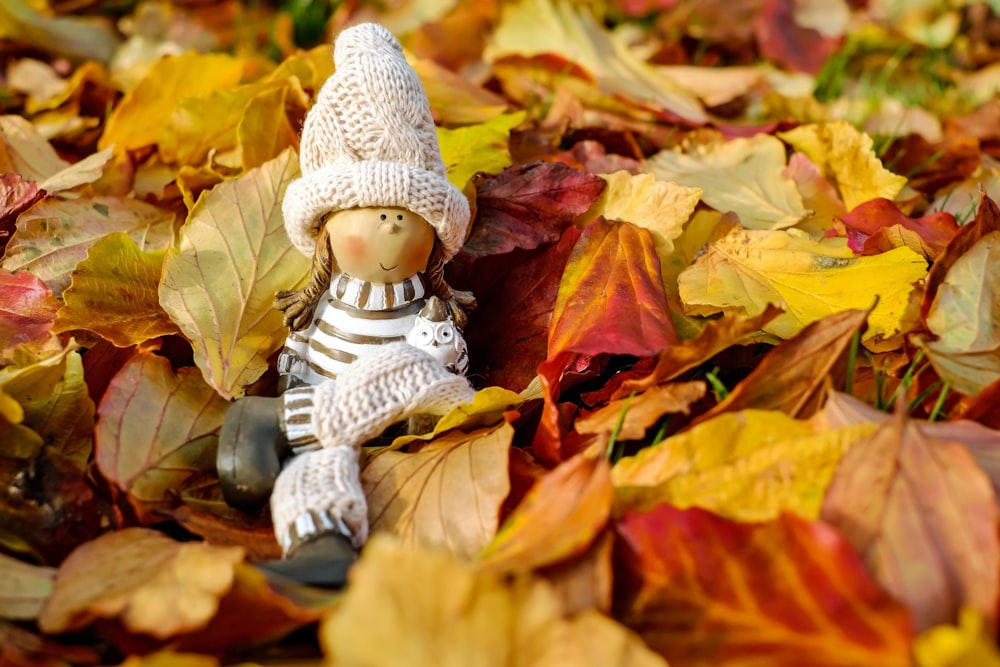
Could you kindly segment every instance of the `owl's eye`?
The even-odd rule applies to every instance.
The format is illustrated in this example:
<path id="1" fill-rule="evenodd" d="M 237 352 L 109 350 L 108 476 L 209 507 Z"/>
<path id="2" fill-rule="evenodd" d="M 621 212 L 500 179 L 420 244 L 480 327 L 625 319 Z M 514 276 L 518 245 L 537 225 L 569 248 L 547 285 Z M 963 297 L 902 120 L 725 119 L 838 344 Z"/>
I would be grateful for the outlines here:
<path id="1" fill-rule="evenodd" d="M 419 337 L 422 342 L 428 342 L 432 339 L 432 335 L 430 331 L 426 329 L 419 331 Z"/>
<path id="2" fill-rule="evenodd" d="M 452 339 L 453 333 L 451 329 L 444 329 L 440 332 L 440 336 L 443 341 L 449 341 Z"/>

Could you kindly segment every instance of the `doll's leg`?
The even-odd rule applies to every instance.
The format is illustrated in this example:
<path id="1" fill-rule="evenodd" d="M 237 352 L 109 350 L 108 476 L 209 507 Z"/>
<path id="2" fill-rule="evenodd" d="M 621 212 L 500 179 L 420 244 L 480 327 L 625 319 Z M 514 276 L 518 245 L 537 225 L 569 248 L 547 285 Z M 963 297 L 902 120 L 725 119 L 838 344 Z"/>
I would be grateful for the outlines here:
<path id="1" fill-rule="evenodd" d="M 292 458 L 278 477 L 271 500 L 271 507 L 276 539 L 283 548 L 285 559 L 257 565 L 266 570 L 292 578 L 303 583 L 338 587 L 344 583 L 347 570 L 357 557 L 357 549 L 367 538 L 367 506 L 361 485 L 357 450 L 352 447 L 341 446 L 304 452 Z"/>

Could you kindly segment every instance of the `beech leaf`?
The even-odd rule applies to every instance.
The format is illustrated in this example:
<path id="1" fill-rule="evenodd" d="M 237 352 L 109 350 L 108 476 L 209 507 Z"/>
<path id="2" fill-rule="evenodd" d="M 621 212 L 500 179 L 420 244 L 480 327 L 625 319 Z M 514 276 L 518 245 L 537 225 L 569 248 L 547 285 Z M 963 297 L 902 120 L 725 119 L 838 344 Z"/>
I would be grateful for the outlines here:
<path id="1" fill-rule="evenodd" d="M 58 297 L 69 284 L 70 274 L 79 262 L 85 259 L 90 246 L 108 234 L 115 232 L 126 232 L 143 251 L 164 249 L 171 244 L 175 214 L 132 198 L 98 196 L 69 200 L 53 198 L 45 199 L 19 216 L 16 231 L 8 244 L 2 267 L 11 271 L 28 271 L 46 283 Z"/>
<path id="2" fill-rule="evenodd" d="M 562 561 L 585 551 L 606 526 L 610 513 L 613 494 L 607 461 L 591 453 L 583 452 L 562 463 L 535 483 L 492 541 L 479 556 L 477 563 L 481 569 L 493 571 L 514 571 L 523 572 Z"/>
<path id="3" fill-rule="evenodd" d="M 201 54 L 195 51 L 190 51 L 182 55 L 168 56 L 156 61 L 136 87 L 128 92 L 109 117 L 98 145 L 101 150 L 113 146 L 116 153 L 133 150 L 158 143 L 165 132 L 172 115 L 180 102 L 185 98 L 207 95 L 238 83 L 243 72 L 244 62 L 225 54 Z"/>
<path id="4" fill-rule="evenodd" d="M 60 304 L 45 284 L 28 272 L 13 274 L 0 269 L 0 346 L 0 365 L 23 362 L 31 356 L 58 351 L 62 346 L 51 331 Z"/>
<path id="5" fill-rule="evenodd" d="M 500 174 L 477 183 L 477 212 L 471 233 L 463 249 L 463 254 L 475 257 L 506 253 L 518 248 L 531 249 L 558 241 L 564 229 L 589 208 L 606 186 L 602 178 L 560 163 L 537 162 L 508 168 Z"/>
<path id="6" fill-rule="evenodd" d="M 769 230 L 786 228 L 797 224 L 812 214 L 805 207 L 793 180 L 783 175 L 786 164 L 784 144 L 773 136 L 760 134 L 750 138 L 740 138 L 721 143 L 695 145 L 688 153 L 677 150 L 664 150 L 648 159 L 642 168 L 662 180 L 702 190 L 702 201 L 721 212 L 733 211 L 739 216 L 741 224 L 748 229 Z"/>
<path id="7" fill-rule="evenodd" d="M 941 282 L 926 317 L 927 328 L 936 338 L 917 337 L 918 344 L 924 349 L 936 372 L 956 390 L 969 396 L 974 396 L 996 381 L 1000 380 L 1000 279 L 995 268 L 1000 260 L 1000 230 L 984 236 L 954 262 Z"/>
<path id="8" fill-rule="evenodd" d="M 225 398 L 237 398 L 266 371 L 268 357 L 284 343 L 287 331 L 282 322 L 282 313 L 271 306 L 276 291 L 293 288 L 303 280 L 309 268 L 309 261 L 291 246 L 284 229 L 280 203 L 286 187 L 297 172 L 297 160 L 293 151 L 289 151 L 237 179 L 216 186 L 196 203 L 183 227 L 180 247 L 167 253 L 159 290 L 160 303 L 192 344 L 195 361 L 209 384 Z"/>
<path id="9" fill-rule="evenodd" d="M 997 598 L 1000 591 L 1000 544 L 996 529 L 999 514 L 993 484 L 960 442 L 929 437 L 897 407 L 896 416 L 882 424 L 870 439 L 855 446 L 843 459 L 825 497 L 821 516 L 843 534 L 865 561 L 874 576 L 893 596 L 907 603 L 921 632 L 937 624 L 954 622 L 963 604 L 976 609 L 993 627 L 997 617 Z"/>
<path id="10" fill-rule="evenodd" d="M 847 214 L 840 217 L 843 223 L 857 235 L 852 238 L 849 234 L 852 250 L 866 254 L 876 254 L 868 251 L 870 244 L 879 232 L 897 225 L 917 234 L 928 258 L 933 259 L 942 253 L 944 249 L 959 229 L 954 216 L 946 212 L 938 212 L 918 218 L 911 218 L 905 215 L 889 200 L 882 198 L 876 198 L 862 204 Z"/>
<path id="11" fill-rule="evenodd" d="M 457 430 L 436 439 L 412 453 L 391 451 L 380 454 L 364 470 L 361 478 L 368 504 L 371 531 L 388 531 L 401 539 L 401 543 L 442 549 L 459 558 L 470 559 L 492 539 L 497 530 L 501 506 L 509 492 L 508 458 L 513 429 L 504 424 L 495 429 L 467 434 Z"/>
<path id="12" fill-rule="evenodd" d="M 627 222 L 608 222 L 599 218 L 585 229 L 566 265 L 553 312 L 549 333 L 548 354 L 550 359 L 565 350 L 592 355 L 607 353 L 643 356 L 657 353 L 677 340 L 660 278 L 660 265 L 650 232 Z"/>
<path id="13" fill-rule="evenodd" d="M 835 122 L 803 125 L 789 131 L 778 133 L 779 137 L 807 156 L 836 184 L 844 204 L 851 211 L 864 202 L 877 198 L 893 199 L 902 189 L 908 180 L 887 170 L 875 154 L 871 137 L 844 121 Z"/>
<path id="14" fill-rule="evenodd" d="M 177 502 L 174 495 L 179 485 L 196 472 L 213 469 L 216 443 L 212 435 L 221 425 L 227 405 L 203 380 L 195 367 L 185 367 L 174 373 L 168 360 L 151 352 L 140 352 L 113 378 L 98 408 L 99 419 L 96 431 L 96 463 L 104 476 L 129 494 L 137 509 L 143 511 Z"/>
<path id="15" fill-rule="evenodd" d="M 775 519 L 787 511 L 811 519 L 818 518 L 824 492 L 842 457 L 855 443 L 875 430 L 874 425 L 855 425 L 819 431 L 807 423 L 774 411 L 746 410 L 715 417 L 619 461 L 612 470 L 612 478 L 619 492 L 618 505 L 646 507 L 662 502 L 682 508 L 697 506 L 737 521 L 759 521 Z"/>
<path id="16" fill-rule="evenodd" d="M 459 189 L 463 191 L 477 173 L 496 174 L 511 165 L 511 157 L 508 145 L 510 132 L 524 121 L 527 113 L 522 111 L 510 114 L 500 114 L 482 124 L 453 129 L 439 128 L 437 132 L 443 161 L 447 170 L 449 181 Z"/>
<path id="17" fill-rule="evenodd" d="M 879 285 L 879 299 L 868 318 L 868 329 L 862 340 L 871 347 L 900 332 L 913 285 L 926 274 L 926 263 L 922 256 L 907 248 L 899 248 L 874 256 L 856 257 L 850 249 L 840 244 L 814 242 L 783 231 L 760 231 L 735 229 L 722 239 L 711 244 L 706 252 L 679 275 L 680 293 L 688 314 L 707 315 L 719 312 L 760 313 L 769 302 L 779 304 L 787 311 L 764 326 L 764 330 L 783 338 L 790 338 L 807 325 L 831 314 L 846 310 L 871 308 L 875 300 L 870 285 Z"/>
<path id="18" fill-rule="evenodd" d="M 385 535 L 372 538 L 351 571 L 349 586 L 340 604 L 320 627 L 320 640 L 329 661 L 341 667 L 395 667 L 404 664 L 420 667 L 475 664 L 482 667 L 572 665 L 599 667 L 610 665 L 625 667 L 665 667 L 664 661 L 651 653 L 633 633 L 593 610 L 566 619 L 555 594 L 544 581 L 523 575 L 509 579 L 503 575 L 480 571 L 444 553 L 403 547 Z"/>
<path id="19" fill-rule="evenodd" d="M 698 509 L 683 510 L 661 504 L 647 512 L 629 511 L 617 525 L 620 548 L 616 553 L 616 578 L 622 594 L 616 599 L 615 614 L 672 664 L 735 667 L 762 660 L 774 665 L 909 667 L 912 625 L 906 610 L 875 585 L 849 544 L 828 526 L 789 515 L 764 524 L 739 524 Z"/>
<path id="20" fill-rule="evenodd" d="M 87 258 L 78 264 L 71 277 L 71 284 L 63 293 L 64 306 L 59 310 L 53 330 L 59 332 L 80 329 L 94 332 L 120 347 L 134 345 L 153 338 L 180 332 L 160 305 L 158 298 L 158 285 L 165 254 L 164 250 L 143 252 L 129 236 L 120 231 L 106 236 L 89 248 Z"/>

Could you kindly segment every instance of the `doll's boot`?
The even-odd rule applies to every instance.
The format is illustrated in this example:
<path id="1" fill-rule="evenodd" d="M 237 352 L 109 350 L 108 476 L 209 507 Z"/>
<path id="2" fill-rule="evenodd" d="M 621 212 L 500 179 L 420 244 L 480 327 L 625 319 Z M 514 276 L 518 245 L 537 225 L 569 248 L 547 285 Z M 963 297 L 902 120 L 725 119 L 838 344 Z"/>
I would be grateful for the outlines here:
<path id="1" fill-rule="evenodd" d="M 258 563 L 257 567 L 270 573 L 290 578 L 300 583 L 327 588 L 340 588 L 346 584 L 348 570 L 359 556 L 348 528 L 341 521 L 339 527 L 332 516 L 325 512 L 310 512 L 301 516 L 291 529 L 290 544 L 284 558 L 280 560 Z M 302 529 L 305 534 L 299 536 L 298 529 L 304 518 L 307 526 Z"/>
<path id="2" fill-rule="evenodd" d="M 250 510 L 258 509 L 268 501 L 284 460 L 289 454 L 289 444 L 281 425 L 282 399 L 278 398 L 247 396 L 234 402 L 229 408 L 220 431 L 217 459 L 217 469 L 223 494 L 228 504 L 239 509 Z"/>

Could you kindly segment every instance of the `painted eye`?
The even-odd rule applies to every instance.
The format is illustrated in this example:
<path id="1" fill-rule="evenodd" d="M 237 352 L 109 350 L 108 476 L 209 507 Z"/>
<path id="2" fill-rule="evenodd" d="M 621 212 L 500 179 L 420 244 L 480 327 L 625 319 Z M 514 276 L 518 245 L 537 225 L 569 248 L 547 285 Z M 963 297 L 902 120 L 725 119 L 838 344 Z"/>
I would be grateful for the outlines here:
<path id="1" fill-rule="evenodd" d="M 380 220 L 386 220 L 387 218 L 386 214 L 381 214 L 380 216 Z"/>
<path id="2" fill-rule="evenodd" d="M 430 331 L 426 329 L 419 331 L 419 337 L 422 342 L 428 342 L 432 339 L 432 335 Z"/>
<path id="3" fill-rule="evenodd" d="M 398 214 L 397 216 L 397 220 L 400 221 L 404 220 L 403 219 L 403 215 L 402 214 Z"/>
<path id="4" fill-rule="evenodd" d="M 443 329 L 440 333 L 441 339 L 444 341 L 449 341 L 452 339 L 453 333 L 451 329 Z"/>

